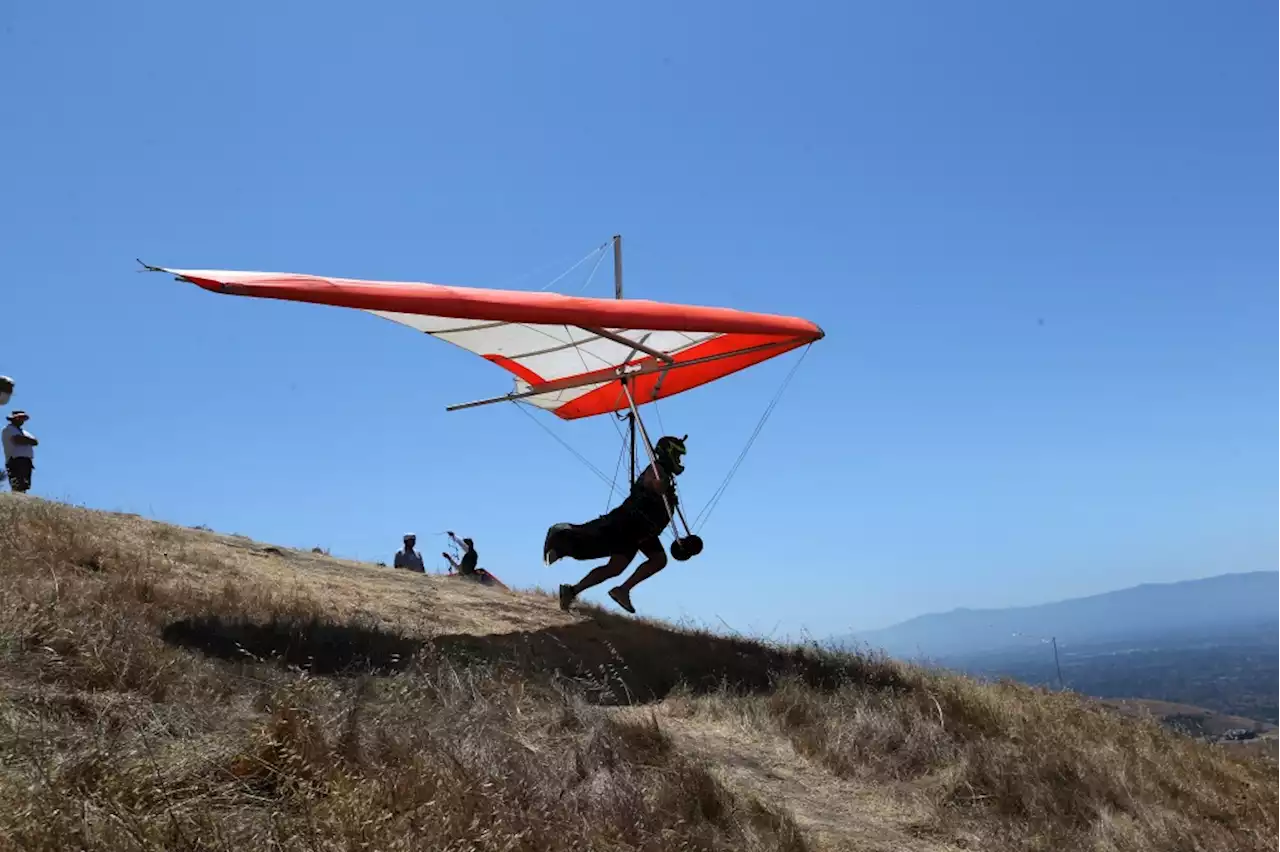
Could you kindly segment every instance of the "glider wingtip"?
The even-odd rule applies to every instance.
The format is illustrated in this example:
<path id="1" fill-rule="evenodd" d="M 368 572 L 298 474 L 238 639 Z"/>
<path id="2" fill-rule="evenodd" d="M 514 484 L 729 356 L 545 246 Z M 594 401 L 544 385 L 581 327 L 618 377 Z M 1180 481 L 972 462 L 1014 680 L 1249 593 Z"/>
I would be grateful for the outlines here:
<path id="1" fill-rule="evenodd" d="M 152 265 L 147 263 L 139 258 L 135 258 L 142 268 L 138 272 L 155 272 L 173 275 L 177 280 L 182 278 L 177 272 L 168 268 Z"/>

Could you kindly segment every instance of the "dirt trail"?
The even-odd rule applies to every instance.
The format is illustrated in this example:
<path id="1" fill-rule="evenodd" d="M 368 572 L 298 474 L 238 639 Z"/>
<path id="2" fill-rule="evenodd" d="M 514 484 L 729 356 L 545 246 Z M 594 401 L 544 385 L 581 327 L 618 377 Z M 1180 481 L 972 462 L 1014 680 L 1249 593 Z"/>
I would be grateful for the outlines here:
<path id="1" fill-rule="evenodd" d="M 718 777 L 731 788 L 791 812 L 814 849 L 821 852 L 950 852 L 964 848 L 926 836 L 927 810 L 881 787 L 838 778 L 796 752 L 785 738 L 748 729 L 731 721 L 673 715 L 661 704 L 653 708 L 661 728 L 672 736 L 681 751 L 706 761 Z M 618 711 L 647 716 L 650 708 Z"/>

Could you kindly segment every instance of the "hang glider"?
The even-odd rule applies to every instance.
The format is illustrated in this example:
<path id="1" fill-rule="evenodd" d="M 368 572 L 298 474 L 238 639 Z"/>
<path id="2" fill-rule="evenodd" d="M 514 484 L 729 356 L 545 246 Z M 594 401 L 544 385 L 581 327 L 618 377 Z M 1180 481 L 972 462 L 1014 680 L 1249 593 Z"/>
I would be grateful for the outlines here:
<path id="1" fill-rule="evenodd" d="M 511 373 L 516 387 L 507 395 L 449 406 L 448 411 L 519 399 L 569 420 L 628 410 L 633 404 L 640 405 L 693 389 L 823 338 L 823 329 L 805 319 L 720 308 L 630 299 L 587 298 L 548 293 L 327 277 L 305 274 L 162 268 L 144 264 L 147 270 L 167 273 L 215 293 L 329 305 L 361 310 L 404 325 L 477 354 Z"/>

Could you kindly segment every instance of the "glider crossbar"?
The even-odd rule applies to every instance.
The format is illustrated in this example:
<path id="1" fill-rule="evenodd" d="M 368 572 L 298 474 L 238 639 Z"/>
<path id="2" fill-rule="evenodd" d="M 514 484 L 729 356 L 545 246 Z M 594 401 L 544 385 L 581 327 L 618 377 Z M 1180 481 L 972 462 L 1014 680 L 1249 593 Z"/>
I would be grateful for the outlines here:
<path id="1" fill-rule="evenodd" d="M 606 329 L 598 327 L 578 326 L 584 331 L 626 346 L 632 347 L 632 352 L 639 351 L 668 364 L 675 364 L 674 359 L 669 355 L 647 346 L 640 342 L 633 341 L 622 335 L 611 332 Z"/>
<path id="2" fill-rule="evenodd" d="M 776 348 L 795 346 L 795 340 L 782 340 L 681 362 L 649 364 L 632 367 L 624 366 L 614 369 L 601 370 L 533 386 L 529 390 L 470 402 L 451 405 L 445 408 L 449 412 L 491 404 L 515 401 L 538 395 L 616 380 L 669 371 Z"/>

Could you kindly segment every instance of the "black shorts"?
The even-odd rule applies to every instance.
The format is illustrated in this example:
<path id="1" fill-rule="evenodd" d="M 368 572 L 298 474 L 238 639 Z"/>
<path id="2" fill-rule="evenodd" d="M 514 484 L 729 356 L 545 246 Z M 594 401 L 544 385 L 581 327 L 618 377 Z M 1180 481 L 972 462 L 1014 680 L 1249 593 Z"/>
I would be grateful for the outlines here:
<path id="1" fill-rule="evenodd" d="M 30 488 L 33 469 L 33 459 L 24 457 L 14 457 L 6 460 L 6 473 L 10 482 L 10 489 L 15 492 L 25 492 Z"/>

